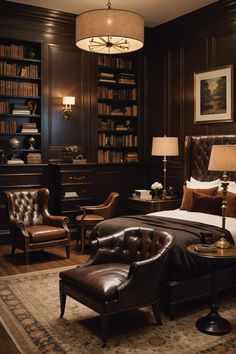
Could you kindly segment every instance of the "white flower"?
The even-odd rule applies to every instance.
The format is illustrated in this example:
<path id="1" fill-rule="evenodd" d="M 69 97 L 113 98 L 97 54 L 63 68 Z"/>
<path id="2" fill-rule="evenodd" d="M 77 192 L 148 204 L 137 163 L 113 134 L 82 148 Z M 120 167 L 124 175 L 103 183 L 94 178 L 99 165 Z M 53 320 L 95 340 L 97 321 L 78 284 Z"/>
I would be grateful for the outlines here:
<path id="1" fill-rule="evenodd" d="M 162 184 L 158 182 L 154 182 L 151 186 L 151 189 L 155 189 L 153 190 L 157 189 L 158 189 L 158 190 L 163 188 Z"/>

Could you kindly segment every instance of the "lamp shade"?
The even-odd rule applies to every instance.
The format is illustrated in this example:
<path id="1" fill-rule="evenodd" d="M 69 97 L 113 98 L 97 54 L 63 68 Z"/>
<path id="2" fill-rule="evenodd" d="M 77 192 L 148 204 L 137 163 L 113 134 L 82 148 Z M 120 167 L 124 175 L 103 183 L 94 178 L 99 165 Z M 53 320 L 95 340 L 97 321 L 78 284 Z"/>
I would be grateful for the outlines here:
<path id="1" fill-rule="evenodd" d="M 179 154 L 178 137 L 153 137 L 152 144 L 152 155 L 157 156 L 178 156 Z"/>
<path id="2" fill-rule="evenodd" d="M 107 8 L 109 9 L 99 9 L 85 12 L 77 16 L 76 21 L 76 45 L 83 50 L 105 54 L 114 54 L 135 51 L 142 48 L 144 40 L 144 21 L 143 17 L 134 12 L 124 10 Z"/>
<path id="3" fill-rule="evenodd" d="M 73 96 L 67 96 L 63 97 L 63 105 L 75 105 L 75 97 Z"/>
<path id="4" fill-rule="evenodd" d="M 225 172 L 230 171 L 236 171 L 236 145 L 213 145 L 212 147 L 209 164 L 208 169 L 208 170 L 215 171 L 221 171 Z"/>

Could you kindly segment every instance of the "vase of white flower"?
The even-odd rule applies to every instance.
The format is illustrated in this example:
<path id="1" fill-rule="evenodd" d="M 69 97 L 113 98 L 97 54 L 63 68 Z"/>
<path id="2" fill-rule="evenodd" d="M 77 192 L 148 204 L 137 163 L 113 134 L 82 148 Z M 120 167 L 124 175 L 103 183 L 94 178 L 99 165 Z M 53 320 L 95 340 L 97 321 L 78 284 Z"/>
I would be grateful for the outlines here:
<path id="1" fill-rule="evenodd" d="M 151 186 L 151 191 L 152 189 L 151 195 L 152 193 L 152 199 L 154 199 L 155 200 L 160 198 L 161 196 L 163 187 L 161 183 L 157 182 L 154 182 Z"/>

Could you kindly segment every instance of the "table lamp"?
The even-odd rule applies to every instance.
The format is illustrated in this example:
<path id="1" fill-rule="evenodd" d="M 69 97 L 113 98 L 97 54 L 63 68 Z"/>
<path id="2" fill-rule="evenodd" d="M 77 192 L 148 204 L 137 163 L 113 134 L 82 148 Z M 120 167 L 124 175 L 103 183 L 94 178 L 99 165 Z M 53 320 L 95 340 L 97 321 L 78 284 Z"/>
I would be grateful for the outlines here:
<path id="1" fill-rule="evenodd" d="M 213 171 L 219 171 L 223 172 L 221 184 L 222 190 L 222 207 L 221 205 L 222 211 L 222 231 L 221 238 L 215 243 L 215 247 L 223 249 L 232 247 L 231 243 L 226 240 L 225 226 L 226 220 L 227 199 L 228 179 L 227 172 L 232 171 L 236 171 L 236 145 L 212 145 L 212 147 L 209 164 L 208 170 Z"/>
<path id="2" fill-rule="evenodd" d="M 169 137 L 163 136 L 165 137 L 153 137 L 152 142 L 152 155 L 155 156 L 163 156 L 163 175 L 164 173 L 163 189 L 162 198 L 166 200 L 166 185 L 167 165 L 167 156 L 178 156 L 179 154 L 178 137 Z"/>

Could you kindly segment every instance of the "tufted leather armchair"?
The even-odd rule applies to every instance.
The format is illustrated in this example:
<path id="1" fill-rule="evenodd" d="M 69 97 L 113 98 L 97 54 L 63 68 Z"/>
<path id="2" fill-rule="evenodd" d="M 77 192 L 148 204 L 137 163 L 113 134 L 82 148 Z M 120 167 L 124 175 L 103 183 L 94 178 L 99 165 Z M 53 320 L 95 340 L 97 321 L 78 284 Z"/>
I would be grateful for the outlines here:
<path id="1" fill-rule="evenodd" d="M 137 228 L 129 228 L 115 234 L 98 238 L 92 241 L 92 254 L 88 262 L 73 269 L 60 272 L 60 288 L 61 318 L 64 314 L 67 295 L 80 302 L 101 315 L 103 332 L 102 333 L 103 341 L 106 343 L 108 333 L 109 321 L 109 315 L 120 311 L 152 305 L 154 315 L 158 324 L 162 324 L 159 309 L 159 304 L 163 281 L 165 277 L 168 264 L 169 252 L 174 244 L 174 238 L 170 233 L 153 229 L 135 227 Z"/>
<path id="2" fill-rule="evenodd" d="M 16 248 L 22 249 L 25 253 L 26 257 L 26 265 L 29 261 L 29 252 L 38 249 L 43 249 L 47 247 L 64 246 L 66 247 L 67 258 L 70 258 L 70 232 L 67 226 L 69 220 L 68 217 L 60 216 L 51 216 L 48 210 L 49 190 L 45 188 L 34 189 L 6 191 L 5 194 L 7 198 L 12 249 L 12 255 L 14 255 Z"/>

